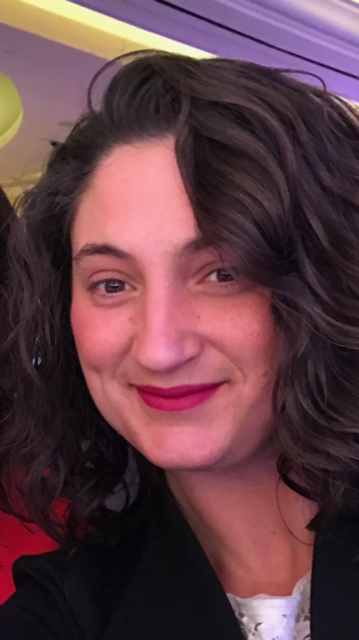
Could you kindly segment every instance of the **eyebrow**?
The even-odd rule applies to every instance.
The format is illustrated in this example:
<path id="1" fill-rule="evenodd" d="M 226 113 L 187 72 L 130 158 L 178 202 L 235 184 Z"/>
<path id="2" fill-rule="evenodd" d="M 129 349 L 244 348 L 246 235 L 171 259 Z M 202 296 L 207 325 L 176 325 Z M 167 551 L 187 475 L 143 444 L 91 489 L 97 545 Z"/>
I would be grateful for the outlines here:
<path id="1" fill-rule="evenodd" d="M 87 243 L 73 256 L 73 262 L 78 264 L 87 257 L 99 255 L 109 256 L 124 260 L 135 260 L 134 256 L 120 248 L 110 244 L 104 243 Z M 201 237 L 198 237 L 186 243 L 178 249 L 175 249 L 174 253 L 176 253 L 181 257 L 192 253 L 196 253 L 212 247 Z"/>
<path id="2" fill-rule="evenodd" d="M 120 259 L 128 259 L 133 257 L 130 254 L 121 249 L 109 244 L 104 243 L 100 244 L 94 243 L 88 243 L 83 246 L 73 257 L 73 262 L 80 263 L 84 258 L 99 255 L 111 256 Z"/>

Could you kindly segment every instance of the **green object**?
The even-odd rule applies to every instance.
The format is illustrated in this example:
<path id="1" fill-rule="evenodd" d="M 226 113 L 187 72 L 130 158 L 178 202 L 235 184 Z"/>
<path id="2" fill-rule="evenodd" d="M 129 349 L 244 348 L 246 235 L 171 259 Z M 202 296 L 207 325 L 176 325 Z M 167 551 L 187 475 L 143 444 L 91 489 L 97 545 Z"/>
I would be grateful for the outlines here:
<path id="1" fill-rule="evenodd" d="M 23 111 L 20 97 L 16 88 L 12 80 L 7 76 L 3 74 L 0 74 L 0 148 L 9 142 L 16 134 L 21 124 L 23 117 Z"/>

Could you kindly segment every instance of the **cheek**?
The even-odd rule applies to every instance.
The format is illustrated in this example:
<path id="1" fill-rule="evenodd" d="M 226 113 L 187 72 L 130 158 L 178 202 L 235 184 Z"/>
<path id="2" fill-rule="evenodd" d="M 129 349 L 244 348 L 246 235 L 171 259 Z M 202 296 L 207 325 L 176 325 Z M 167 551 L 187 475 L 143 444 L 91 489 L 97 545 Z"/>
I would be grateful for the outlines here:
<path id="1" fill-rule="evenodd" d="M 124 348 L 124 341 L 125 343 L 123 328 L 118 318 L 112 317 L 107 313 L 105 318 L 102 312 L 92 306 L 90 310 L 78 297 L 74 296 L 71 307 L 71 324 L 77 350 L 85 375 L 88 370 L 102 370 L 116 361 L 117 362 Z"/>
<path id="2" fill-rule="evenodd" d="M 219 325 L 221 330 L 218 334 L 218 339 L 226 350 L 229 359 L 240 368 L 247 379 L 257 380 L 258 382 L 275 378 L 278 362 L 280 345 L 271 311 L 270 302 L 266 297 L 251 294 L 240 307 L 234 303 L 226 308 L 221 309 L 223 321 Z"/>
<path id="3" fill-rule="evenodd" d="M 275 371 L 277 367 L 279 348 L 279 339 L 274 324 L 269 317 L 264 323 L 258 323 L 252 322 L 248 324 L 248 330 L 246 336 L 245 347 L 248 360 L 255 365 L 264 370 Z"/>

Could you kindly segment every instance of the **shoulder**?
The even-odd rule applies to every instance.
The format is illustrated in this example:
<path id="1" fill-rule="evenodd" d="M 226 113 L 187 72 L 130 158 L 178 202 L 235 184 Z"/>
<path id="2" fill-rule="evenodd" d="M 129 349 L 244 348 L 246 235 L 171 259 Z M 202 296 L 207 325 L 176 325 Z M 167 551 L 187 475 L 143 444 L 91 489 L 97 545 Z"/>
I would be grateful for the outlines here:
<path id="1" fill-rule="evenodd" d="M 33 525 L 24 525 L 13 516 L 0 511 L 0 604 L 6 601 L 14 591 L 15 588 L 12 577 L 12 566 L 16 559 L 23 555 L 38 554 L 53 550 L 57 548 L 58 544 L 45 535 L 41 530 Z"/>
<path id="2" fill-rule="evenodd" d="M 80 640 L 81 636 L 75 619 L 67 602 L 64 577 L 69 553 L 60 550 L 37 556 L 25 556 L 15 562 L 14 569 L 14 579 L 17 591 L 0 609 L 1 640 L 11 640 L 15 638 L 30 640 L 70 640 Z"/>
<path id="3" fill-rule="evenodd" d="M 15 637 L 31 640 L 79 640 L 85 637 L 90 640 L 100 638 L 106 627 L 111 616 L 119 605 L 139 559 L 140 535 L 138 529 L 130 535 L 118 536 L 115 530 L 109 538 L 97 540 L 89 538 L 70 550 L 59 550 L 35 556 L 24 556 L 14 563 L 14 579 L 17 592 L 0 609 L 0 618 L 1 640 L 11 640 Z"/>
<path id="4" fill-rule="evenodd" d="M 13 566 L 13 575 L 16 588 L 18 589 L 22 588 L 23 583 L 27 581 L 30 577 L 40 583 L 53 589 L 57 587 L 63 590 L 66 567 L 72 552 L 68 550 L 58 550 L 37 555 L 31 555 L 23 556 L 16 560 Z"/>

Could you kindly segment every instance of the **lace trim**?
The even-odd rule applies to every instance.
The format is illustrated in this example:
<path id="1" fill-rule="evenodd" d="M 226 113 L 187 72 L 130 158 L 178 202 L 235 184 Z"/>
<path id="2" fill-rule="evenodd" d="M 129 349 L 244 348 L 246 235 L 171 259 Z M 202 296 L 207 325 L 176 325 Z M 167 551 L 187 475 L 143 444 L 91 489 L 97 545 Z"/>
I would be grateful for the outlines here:
<path id="1" fill-rule="evenodd" d="M 232 594 L 227 594 L 228 597 L 246 640 L 310 640 L 310 588 L 311 584 L 310 573 L 297 583 L 291 596 L 279 597 L 261 594 L 250 598 L 240 598 Z"/>

